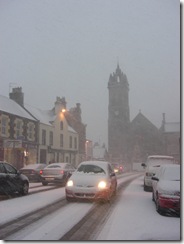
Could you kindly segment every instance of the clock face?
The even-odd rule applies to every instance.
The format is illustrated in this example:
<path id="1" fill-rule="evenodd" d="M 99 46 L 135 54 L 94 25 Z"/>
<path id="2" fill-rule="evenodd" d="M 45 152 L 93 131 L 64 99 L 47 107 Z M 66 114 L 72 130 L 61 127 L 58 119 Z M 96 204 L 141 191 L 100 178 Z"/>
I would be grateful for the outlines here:
<path id="1" fill-rule="evenodd" d="M 116 117 L 117 116 L 119 115 L 119 111 L 117 109 L 115 112 Z"/>

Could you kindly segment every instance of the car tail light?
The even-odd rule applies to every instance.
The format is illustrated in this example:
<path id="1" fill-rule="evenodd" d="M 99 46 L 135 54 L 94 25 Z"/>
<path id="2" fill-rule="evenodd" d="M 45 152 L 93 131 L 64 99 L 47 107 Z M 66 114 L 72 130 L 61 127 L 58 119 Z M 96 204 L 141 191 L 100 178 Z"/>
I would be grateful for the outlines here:
<path id="1" fill-rule="evenodd" d="M 43 174 L 43 170 L 40 170 L 40 175 Z"/>
<path id="2" fill-rule="evenodd" d="M 59 172 L 62 174 L 64 174 L 64 171 L 62 170 Z"/>

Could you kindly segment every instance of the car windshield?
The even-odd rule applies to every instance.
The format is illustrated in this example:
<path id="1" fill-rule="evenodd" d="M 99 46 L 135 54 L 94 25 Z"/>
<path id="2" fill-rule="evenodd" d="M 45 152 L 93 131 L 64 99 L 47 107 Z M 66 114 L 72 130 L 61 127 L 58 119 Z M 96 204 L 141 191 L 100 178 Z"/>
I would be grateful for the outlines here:
<path id="1" fill-rule="evenodd" d="M 165 180 L 178 181 L 180 180 L 180 167 L 167 167 L 169 168 L 165 168 L 162 178 Z"/>
<path id="2" fill-rule="evenodd" d="M 22 169 L 40 169 L 44 166 L 47 166 L 44 164 L 30 164 L 26 166 Z"/>
<path id="3" fill-rule="evenodd" d="M 77 170 L 77 172 L 83 173 L 96 174 L 105 174 L 105 171 L 100 167 L 96 165 L 81 165 Z"/>

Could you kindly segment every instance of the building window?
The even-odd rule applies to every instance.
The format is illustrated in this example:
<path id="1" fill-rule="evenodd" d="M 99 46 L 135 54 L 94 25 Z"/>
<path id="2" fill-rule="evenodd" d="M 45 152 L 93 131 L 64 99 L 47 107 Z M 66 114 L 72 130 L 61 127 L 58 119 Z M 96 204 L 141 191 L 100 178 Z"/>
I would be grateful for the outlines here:
<path id="1" fill-rule="evenodd" d="M 8 134 L 9 128 L 9 120 L 8 116 L 6 116 L 2 115 L 1 120 L 0 119 L 1 125 L 0 123 L 1 127 L 1 136 L 9 137 L 9 132 Z"/>
<path id="2" fill-rule="evenodd" d="M 63 130 L 63 121 L 60 121 L 60 130 Z"/>
<path id="3" fill-rule="evenodd" d="M 53 144 L 53 133 L 54 132 L 50 131 L 49 138 L 49 145 L 52 146 Z"/>
<path id="4" fill-rule="evenodd" d="M 63 147 L 63 134 L 60 134 L 60 147 Z"/>
<path id="5" fill-rule="evenodd" d="M 74 148 L 77 149 L 77 138 L 75 136 L 74 141 Z"/>
<path id="6" fill-rule="evenodd" d="M 69 147 L 72 148 L 72 136 L 70 136 L 69 141 Z"/>
<path id="7" fill-rule="evenodd" d="M 33 122 L 29 122 L 27 126 L 27 136 L 28 140 L 33 141 L 35 140 L 35 126 Z"/>
<path id="8" fill-rule="evenodd" d="M 42 145 L 46 145 L 46 130 L 42 130 Z"/>
<path id="9" fill-rule="evenodd" d="M 15 126 L 14 129 L 15 127 L 14 138 L 16 138 L 16 139 L 21 137 L 23 134 L 23 121 L 21 119 L 17 119 L 16 117 L 14 124 L 15 122 Z"/>

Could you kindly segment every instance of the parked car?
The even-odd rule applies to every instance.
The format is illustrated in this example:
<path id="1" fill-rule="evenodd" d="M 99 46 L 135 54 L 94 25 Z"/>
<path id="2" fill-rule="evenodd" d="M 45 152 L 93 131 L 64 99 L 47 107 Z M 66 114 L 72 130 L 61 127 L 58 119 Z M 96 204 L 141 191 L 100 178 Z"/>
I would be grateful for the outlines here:
<path id="1" fill-rule="evenodd" d="M 152 155 L 148 157 L 145 165 L 143 162 L 142 166 L 145 167 L 144 180 L 144 190 L 147 191 L 152 191 L 152 181 L 151 177 L 155 175 L 156 172 L 161 165 L 168 164 L 174 164 L 175 162 L 174 157 L 170 156 L 160 155 Z"/>
<path id="2" fill-rule="evenodd" d="M 29 179 L 24 175 L 18 171 L 15 167 L 8 163 L 3 161 L 0 161 L 0 194 L 4 194 L 6 195 L 11 194 L 17 192 L 22 195 L 24 195 L 28 194 L 29 188 Z"/>
<path id="3" fill-rule="evenodd" d="M 155 202 L 156 206 L 156 210 L 160 213 L 165 213 L 163 212 L 171 213 L 175 212 L 173 213 L 179 214 L 180 212 L 180 165 L 174 165 L 170 164 L 172 165 L 166 165 L 160 166 L 160 168 L 156 175 L 152 177 L 152 184 L 153 188 L 152 199 Z"/>
<path id="4" fill-rule="evenodd" d="M 30 182 L 40 182 L 42 181 L 42 177 L 40 175 L 40 170 L 42 170 L 48 165 L 46 164 L 41 164 L 33 163 L 35 164 L 31 164 L 27 165 L 19 170 L 22 173 L 27 176 Z"/>
<path id="5" fill-rule="evenodd" d="M 112 163 L 113 169 L 114 167 L 114 172 L 117 174 L 119 174 L 123 173 L 123 165 L 118 163 Z"/>
<path id="6" fill-rule="evenodd" d="M 63 163 L 57 162 L 59 163 L 54 163 L 50 164 L 42 170 L 40 170 L 40 174 L 42 178 L 42 184 L 44 185 L 48 185 L 48 183 L 56 183 L 65 184 L 74 171 L 75 171 L 75 167 L 68 163 Z"/>
<path id="7" fill-rule="evenodd" d="M 87 161 L 80 163 L 78 167 L 74 173 L 72 175 L 68 181 L 65 187 L 66 199 L 69 201 L 77 199 L 84 199 L 109 201 L 112 196 L 112 195 L 116 193 L 117 183 L 117 181 L 116 176 L 110 163 L 105 161 Z"/>

